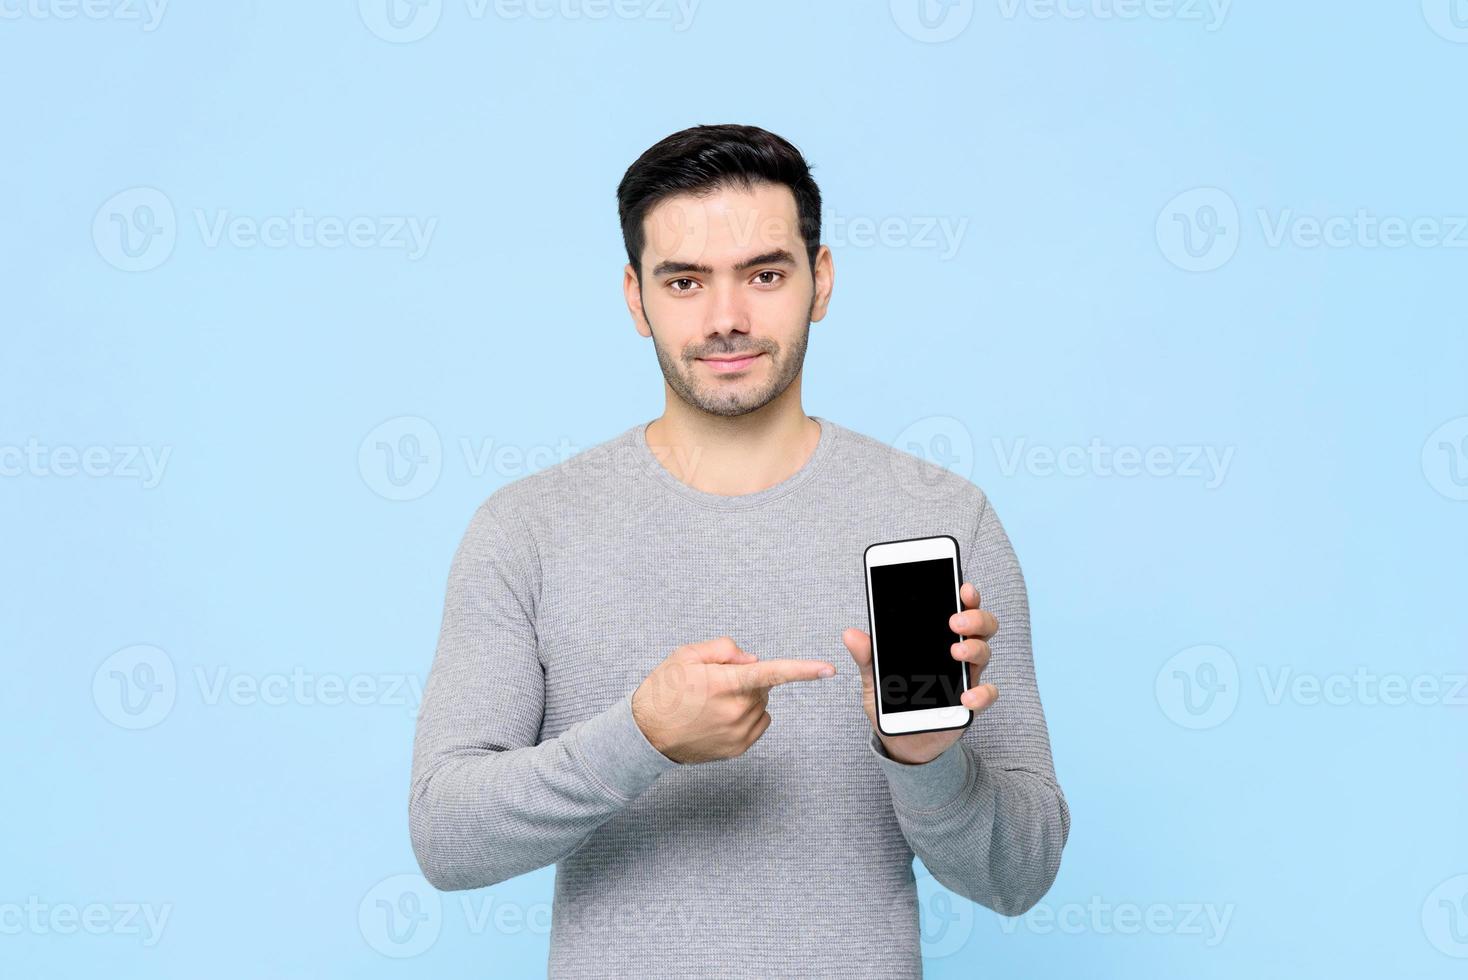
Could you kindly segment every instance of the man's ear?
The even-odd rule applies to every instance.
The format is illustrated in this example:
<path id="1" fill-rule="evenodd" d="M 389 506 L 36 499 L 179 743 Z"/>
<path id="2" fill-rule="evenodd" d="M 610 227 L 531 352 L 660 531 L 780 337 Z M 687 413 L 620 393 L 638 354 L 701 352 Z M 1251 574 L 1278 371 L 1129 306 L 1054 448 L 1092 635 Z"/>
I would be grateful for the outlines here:
<path id="1" fill-rule="evenodd" d="M 644 337 L 652 337 L 652 332 L 642 310 L 641 288 L 635 270 L 629 262 L 624 268 L 624 296 L 635 327 L 640 335 Z"/>
<path id="2" fill-rule="evenodd" d="M 832 254 L 828 246 L 821 244 L 816 257 L 816 263 L 813 269 L 814 291 L 810 317 L 811 321 L 819 321 L 826 315 L 834 284 L 834 266 Z"/>

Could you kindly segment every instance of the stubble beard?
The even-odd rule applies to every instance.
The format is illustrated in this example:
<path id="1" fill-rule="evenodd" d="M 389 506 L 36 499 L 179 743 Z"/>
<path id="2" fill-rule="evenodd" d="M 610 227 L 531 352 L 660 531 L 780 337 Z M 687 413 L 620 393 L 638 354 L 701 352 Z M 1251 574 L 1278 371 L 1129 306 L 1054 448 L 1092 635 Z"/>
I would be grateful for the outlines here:
<path id="1" fill-rule="evenodd" d="M 711 384 L 705 384 L 696 377 L 699 368 L 694 358 L 682 359 L 673 357 L 665 350 L 654 332 L 653 339 L 657 358 L 667 384 L 687 405 L 708 414 L 723 417 L 736 417 L 756 411 L 774 400 L 787 390 L 801 371 L 808 344 L 811 320 L 808 312 L 806 325 L 787 351 L 772 341 L 763 340 L 752 346 L 741 346 L 728 349 L 709 348 L 699 350 L 701 355 L 728 354 L 747 351 L 767 353 L 773 362 L 773 371 L 764 383 L 752 388 L 747 381 L 728 383 L 716 380 Z"/>

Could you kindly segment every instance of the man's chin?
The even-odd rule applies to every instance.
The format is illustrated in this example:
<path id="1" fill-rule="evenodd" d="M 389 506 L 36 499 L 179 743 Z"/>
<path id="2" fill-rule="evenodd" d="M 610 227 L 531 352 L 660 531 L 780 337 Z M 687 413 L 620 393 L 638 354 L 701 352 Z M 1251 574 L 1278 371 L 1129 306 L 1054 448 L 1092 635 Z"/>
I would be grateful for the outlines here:
<path id="1" fill-rule="evenodd" d="M 731 418 L 753 413 L 773 401 L 773 395 L 763 392 L 750 397 L 739 398 L 732 401 L 727 398 L 695 398 L 690 402 L 694 407 L 708 414 L 722 417 Z"/>

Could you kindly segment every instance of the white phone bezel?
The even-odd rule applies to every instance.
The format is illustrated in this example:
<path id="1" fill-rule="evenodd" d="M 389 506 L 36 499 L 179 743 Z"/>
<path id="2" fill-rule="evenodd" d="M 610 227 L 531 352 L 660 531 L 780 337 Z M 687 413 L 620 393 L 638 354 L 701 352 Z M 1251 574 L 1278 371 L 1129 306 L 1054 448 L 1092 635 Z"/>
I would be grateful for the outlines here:
<path id="1" fill-rule="evenodd" d="M 869 546 L 864 553 L 864 562 L 870 633 L 873 652 L 873 678 L 879 732 L 887 736 L 965 727 L 972 719 L 972 710 L 961 705 L 911 711 L 883 712 L 880 656 L 876 641 L 876 617 L 872 594 L 871 569 L 877 566 L 946 558 L 952 562 L 954 573 L 955 612 L 961 612 L 961 573 L 957 541 L 948 534 L 930 537 L 879 543 Z M 964 691 L 969 689 L 967 663 L 954 660 Z"/>

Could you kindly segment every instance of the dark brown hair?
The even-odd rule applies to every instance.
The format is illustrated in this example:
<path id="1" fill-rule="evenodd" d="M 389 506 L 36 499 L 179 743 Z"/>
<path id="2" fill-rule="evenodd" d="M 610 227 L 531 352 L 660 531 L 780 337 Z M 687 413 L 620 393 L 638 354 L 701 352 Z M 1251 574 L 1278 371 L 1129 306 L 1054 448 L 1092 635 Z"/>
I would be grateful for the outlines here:
<path id="1" fill-rule="evenodd" d="M 619 217 L 628 259 L 641 282 L 640 257 L 646 243 L 642 219 L 663 199 L 683 193 L 706 194 L 730 185 L 750 190 L 756 182 L 783 184 L 793 192 L 800 230 L 812 270 L 818 253 L 821 222 L 821 196 L 805 159 L 795 145 L 760 127 L 732 124 L 694 126 L 666 137 L 645 151 L 628 169 L 617 188 Z"/>

